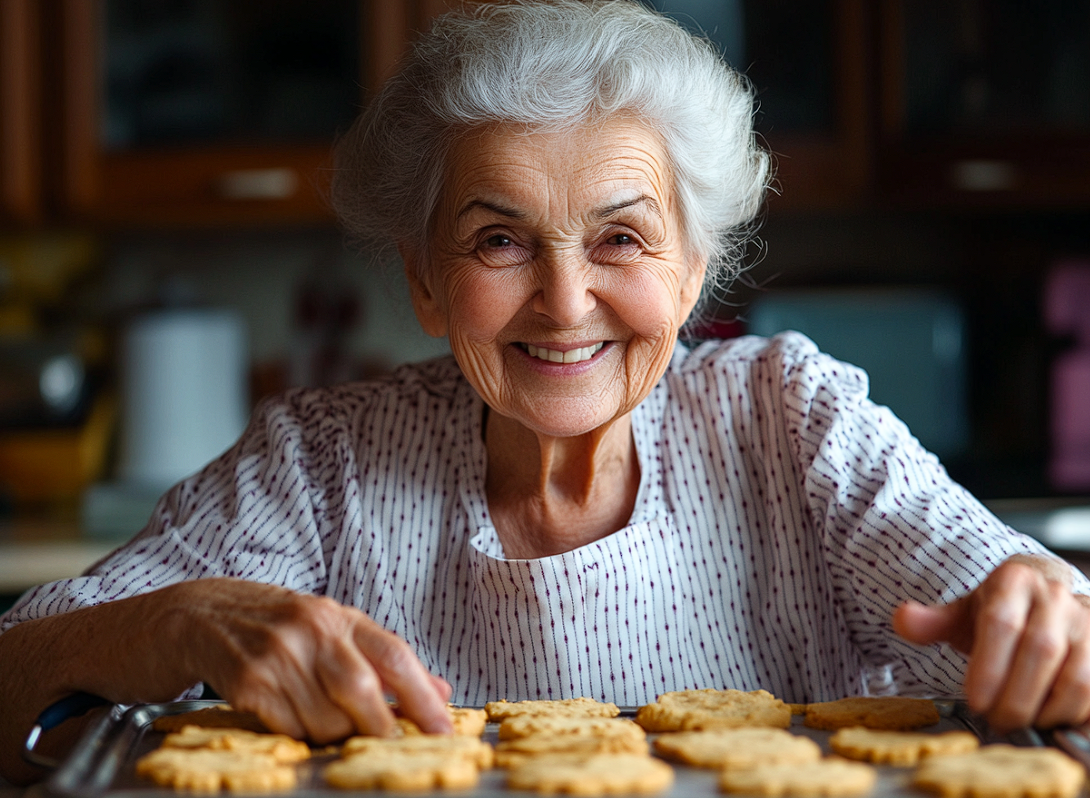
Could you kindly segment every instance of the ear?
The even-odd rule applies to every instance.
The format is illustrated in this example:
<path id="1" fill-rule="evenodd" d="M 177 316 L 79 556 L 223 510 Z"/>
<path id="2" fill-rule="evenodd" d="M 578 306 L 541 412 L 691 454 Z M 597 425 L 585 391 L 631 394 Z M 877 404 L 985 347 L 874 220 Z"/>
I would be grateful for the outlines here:
<path id="1" fill-rule="evenodd" d="M 410 295 L 415 314 L 425 333 L 432 337 L 441 338 L 447 335 L 447 318 L 445 308 L 432 291 L 423 275 L 427 274 L 427 265 L 426 260 L 415 247 L 399 243 L 398 250 L 403 260 L 405 272 L 410 291 Z"/>

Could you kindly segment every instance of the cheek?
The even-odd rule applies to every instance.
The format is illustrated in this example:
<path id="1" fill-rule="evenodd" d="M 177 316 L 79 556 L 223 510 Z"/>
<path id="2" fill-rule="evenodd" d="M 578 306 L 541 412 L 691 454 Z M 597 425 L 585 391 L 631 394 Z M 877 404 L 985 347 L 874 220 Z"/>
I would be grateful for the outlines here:
<path id="1" fill-rule="evenodd" d="M 679 302 L 680 286 L 676 276 L 671 273 L 666 274 L 660 273 L 646 273 L 637 280 L 628 281 L 620 290 L 627 324 L 638 336 L 653 339 L 666 335 L 672 336 L 684 320 L 679 318 L 682 312 Z"/>
<path id="2" fill-rule="evenodd" d="M 510 321 L 521 305 L 517 288 L 512 281 L 503 279 L 500 271 L 454 277 L 448 285 L 448 304 L 453 335 L 477 342 L 488 342 L 494 339 Z"/>

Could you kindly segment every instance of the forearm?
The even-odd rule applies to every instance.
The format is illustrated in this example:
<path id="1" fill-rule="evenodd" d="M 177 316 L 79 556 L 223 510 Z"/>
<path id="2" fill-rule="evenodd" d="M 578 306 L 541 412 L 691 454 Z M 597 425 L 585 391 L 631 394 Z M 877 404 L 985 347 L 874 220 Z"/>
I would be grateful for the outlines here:
<path id="1" fill-rule="evenodd" d="M 190 672 L 178 641 L 187 639 L 178 632 L 185 625 L 180 615 L 186 605 L 181 584 L 139 596 L 19 624 L 0 637 L 0 775 L 20 783 L 40 775 L 20 760 L 19 749 L 34 719 L 46 706 L 73 692 L 86 691 L 115 702 L 153 701 L 173 698 L 198 679 Z"/>

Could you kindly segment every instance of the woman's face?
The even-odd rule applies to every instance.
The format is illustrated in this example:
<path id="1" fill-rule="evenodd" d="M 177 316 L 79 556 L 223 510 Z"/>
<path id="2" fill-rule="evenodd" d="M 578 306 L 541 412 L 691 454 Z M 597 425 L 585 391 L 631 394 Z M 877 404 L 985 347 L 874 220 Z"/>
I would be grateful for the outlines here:
<path id="1" fill-rule="evenodd" d="M 658 138 L 640 123 L 615 118 L 600 125 L 556 133 L 523 133 L 503 126 L 463 139 L 452 154 L 428 252 L 418 253 L 403 247 L 417 315 L 428 334 L 447 337 L 463 372 L 491 408 L 546 436 L 570 436 L 586 433 L 630 412 L 649 392 L 668 366 L 678 331 L 697 300 L 704 276 L 704 258 L 688 254 L 682 238 L 670 171 Z"/>

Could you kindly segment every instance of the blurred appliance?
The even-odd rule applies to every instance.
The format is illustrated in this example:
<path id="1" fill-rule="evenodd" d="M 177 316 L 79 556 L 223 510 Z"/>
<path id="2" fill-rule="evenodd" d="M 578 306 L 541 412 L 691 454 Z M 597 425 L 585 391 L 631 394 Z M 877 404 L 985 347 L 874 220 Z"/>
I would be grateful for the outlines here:
<path id="1" fill-rule="evenodd" d="M 121 349 L 121 408 L 117 482 L 93 486 L 84 496 L 83 523 L 90 535 L 130 535 L 145 524 L 159 496 L 172 485 L 195 472 L 232 445 L 244 429 L 248 417 L 247 350 L 243 320 L 233 312 L 209 307 L 159 310 L 135 318 L 126 330 Z"/>
<path id="2" fill-rule="evenodd" d="M 1048 276 L 1045 284 L 1043 313 L 1046 325 L 1053 334 L 1072 337 L 1075 343 L 1073 348 L 1059 355 L 1053 362 L 1051 381 L 1051 457 L 1049 465 L 1050 480 L 1056 489 L 1078 491 L 1090 489 L 1090 262 L 1063 262 L 1055 266 Z"/>
<path id="3" fill-rule="evenodd" d="M 942 457 L 958 455 L 968 447 L 969 429 L 966 391 L 965 324 L 961 307 L 951 296 L 938 290 L 907 288 L 850 288 L 798 290 L 770 293 L 755 300 L 748 315 L 750 333 L 767 336 L 789 329 L 808 335 L 823 352 L 864 369 L 869 374 L 871 399 L 893 409 L 925 447 Z"/>

